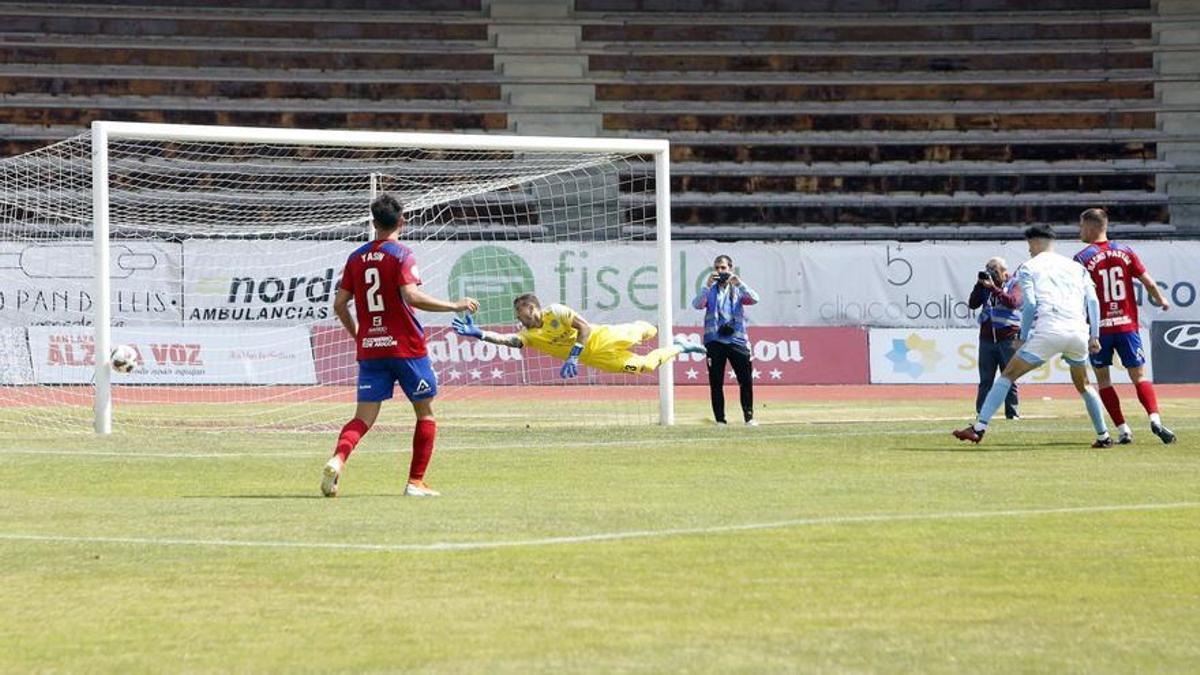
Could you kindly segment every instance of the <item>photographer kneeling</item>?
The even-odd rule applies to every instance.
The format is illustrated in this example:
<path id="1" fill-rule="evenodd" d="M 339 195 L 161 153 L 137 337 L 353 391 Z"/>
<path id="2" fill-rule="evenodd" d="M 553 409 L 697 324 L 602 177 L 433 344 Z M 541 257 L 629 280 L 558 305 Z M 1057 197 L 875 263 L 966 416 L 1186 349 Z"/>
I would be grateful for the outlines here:
<path id="1" fill-rule="evenodd" d="M 984 271 L 979 272 L 977 281 L 969 297 L 968 306 L 972 309 L 980 309 L 977 319 L 980 325 L 978 356 L 979 385 L 975 406 L 978 413 L 988 392 L 992 386 L 997 372 L 1002 372 L 1017 349 L 1020 330 L 1020 311 L 1021 303 L 1020 290 L 1009 273 L 1004 259 L 994 256 L 987 263 Z M 1017 387 L 1014 383 L 1005 400 L 1005 416 L 1009 419 L 1019 419 Z"/>
<path id="2" fill-rule="evenodd" d="M 751 355 L 745 321 L 744 306 L 756 304 L 759 299 L 758 294 L 741 281 L 733 271 L 732 259 L 725 254 L 715 258 L 713 271 L 693 301 L 693 308 L 705 310 L 704 333 L 712 409 L 716 423 L 721 426 L 726 424 L 723 388 L 726 362 L 732 365 L 740 390 L 740 400 L 746 426 L 758 426 L 753 417 L 753 392 Z"/>

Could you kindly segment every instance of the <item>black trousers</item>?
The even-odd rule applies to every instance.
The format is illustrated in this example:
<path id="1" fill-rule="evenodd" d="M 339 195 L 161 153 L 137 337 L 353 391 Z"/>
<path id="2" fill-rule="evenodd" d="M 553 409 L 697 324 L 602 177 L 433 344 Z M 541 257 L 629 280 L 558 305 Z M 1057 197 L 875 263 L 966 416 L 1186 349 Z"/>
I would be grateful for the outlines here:
<path id="1" fill-rule="evenodd" d="M 731 365 L 739 385 L 740 399 L 744 420 L 748 421 L 753 418 L 753 402 L 751 354 L 746 348 L 713 341 L 705 344 L 707 351 L 707 364 L 712 408 L 715 420 L 719 422 L 725 422 L 725 402 L 723 389 L 727 362 Z"/>
<path id="2" fill-rule="evenodd" d="M 978 369 L 980 381 L 978 386 L 976 403 L 975 407 L 978 414 L 986 397 L 994 382 L 997 372 L 1002 372 L 1016 352 L 1015 338 L 996 342 L 979 341 Z M 1019 385 L 1014 382 L 1005 400 L 1005 415 L 1009 420 L 1019 415 L 1018 407 L 1019 403 L 1018 394 Z"/>

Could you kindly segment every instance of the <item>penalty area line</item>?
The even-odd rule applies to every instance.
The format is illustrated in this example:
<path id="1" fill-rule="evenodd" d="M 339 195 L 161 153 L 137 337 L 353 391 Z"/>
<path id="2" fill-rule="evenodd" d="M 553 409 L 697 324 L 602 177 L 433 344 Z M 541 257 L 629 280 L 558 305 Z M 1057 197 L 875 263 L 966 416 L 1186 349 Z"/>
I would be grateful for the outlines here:
<path id="1" fill-rule="evenodd" d="M 566 545 L 628 540 L 672 538 L 803 527 L 908 522 L 1031 517 L 1036 516 L 1170 510 L 1200 508 L 1200 501 L 1166 503 L 1125 504 L 1031 509 L 1018 509 L 900 514 L 867 514 L 855 516 L 826 516 L 741 524 L 655 530 L 641 530 L 526 539 L 467 542 L 436 542 L 424 544 L 404 544 L 214 539 L 84 536 L 56 535 L 28 533 L 0 533 L 0 540 L 74 544 L 120 544 L 150 546 L 180 546 L 238 548 L 261 548 L 374 552 L 449 552 Z"/>

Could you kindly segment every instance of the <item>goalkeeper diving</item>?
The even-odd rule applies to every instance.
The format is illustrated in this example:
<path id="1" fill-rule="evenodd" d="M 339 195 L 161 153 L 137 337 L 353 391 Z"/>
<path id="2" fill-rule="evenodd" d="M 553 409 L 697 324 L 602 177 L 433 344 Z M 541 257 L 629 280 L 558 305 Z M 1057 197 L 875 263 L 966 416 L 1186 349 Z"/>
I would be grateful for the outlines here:
<path id="1" fill-rule="evenodd" d="M 649 373 L 683 353 L 706 353 L 705 347 L 688 342 L 677 336 L 673 346 L 655 349 L 643 356 L 630 351 L 631 347 L 654 338 L 659 330 L 653 325 L 643 321 L 615 325 L 589 324 L 582 316 L 563 304 L 552 304 L 543 308 L 536 295 L 528 293 L 516 297 L 513 304 L 516 318 L 525 329 L 516 334 L 504 334 L 483 330 L 474 324 L 470 313 L 452 320 L 453 330 L 459 335 L 514 348 L 528 347 L 564 360 L 559 374 L 563 379 L 577 377 L 580 363 L 605 372 L 638 374 Z"/>

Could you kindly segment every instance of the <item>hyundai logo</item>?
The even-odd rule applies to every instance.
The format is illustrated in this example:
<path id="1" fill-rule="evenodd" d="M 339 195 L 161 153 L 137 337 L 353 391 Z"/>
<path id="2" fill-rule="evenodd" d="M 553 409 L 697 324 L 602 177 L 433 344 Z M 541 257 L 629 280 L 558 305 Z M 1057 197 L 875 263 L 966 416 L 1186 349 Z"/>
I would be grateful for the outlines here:
<path id="1" fill-rule="evenodd" d="M 1200 324 L 1184 324 L 1172 328 L 1166 331 L 1163 338 L 1166 344 L 1180 350 L 1193 351 L 1200 351 Z"/>

